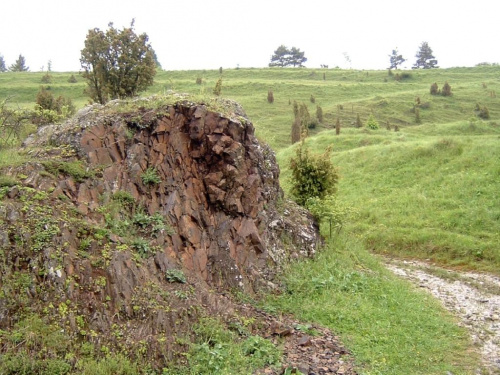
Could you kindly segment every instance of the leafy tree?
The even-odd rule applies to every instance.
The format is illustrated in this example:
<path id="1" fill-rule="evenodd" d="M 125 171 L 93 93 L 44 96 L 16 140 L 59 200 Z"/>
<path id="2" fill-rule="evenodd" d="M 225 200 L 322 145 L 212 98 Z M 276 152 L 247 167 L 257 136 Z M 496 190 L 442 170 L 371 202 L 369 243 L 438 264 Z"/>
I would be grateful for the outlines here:
<path id="1" fill-rule="evenodd" d="M 93 100 L 103 104 L 112 99 L 131 97 L 153 84 L 153 79 L 156 72 L 156 66 L 154 58 L 154 51 L 148 42 L 149 38 L 147 34 L 138 35 L 133 31 L 134 20 L 132 20 L 130 27 L 119 30 L 115 29 L 112 23 L 108 24 L 109 28 L 105 33 L 97 28 L 89 30 L 85 42 L 85 46 L 81 53 L 80 63 L 84 71 L 82 75 L 87 81 L 87 93 Z"/>
<path id="2" fill-rule="evenodd" d="M 336 185 L 338 181 L 338 173 L 331 161 L 331 148 L 327 148 L 324 154 L 320 155 L 312 155 L 305 147 L 303 142 L 296 150 L 296 156 L 290 160 L 290 167 L 293 175 L 292 184 L 292 193 L 299 204 L 304 206 L 309 199 L 316 197 L 322 199 L 329 195 L 336 193 Z"/>
<path id="3" fill-rule="evenodd" d="M 275 66 L 279 67 L 283 67 L 287 66 L 287 56 L 289 55 L 289 51 L 287 47 L 283 45 L 280 45 L 274 52 L 274 53 L 271 58 L 271 62 L 269 63 L 269 67 L 273 67 Z"/>
<path id="4" fill-rule="evenodd" d="M 438 68 L 437 63 L 439 62 L 435 58 L 432 50 L 429 46 L 427 42 L 424 41 L 420 46 L 418 51 L 416 55 L 417 59 L 416 63 L 414 64 L 413 69 L 424 68 L 422 69 Z"/>
<path id="5" fill-rule="evenodd" d="M 271 62 L 269 64 L 270 67 L 284 67 L 288 66 L 299 67 L 303 67 L 303 63 L 307 61 L 307 58 L 303 55 L 306 53 L 297 48 L 293 47 L 290 49 L 283 45 L 280 45 L 274 52 L 271 58 Z"/>
<path id="6" fill-rule="evenodd" d="M 291 65 L 294 67 L 298 66 L 299 67 L 304 67 L 303 63 L 307 62 L 307 58 L 303 55 L 306 53 L 295 47 L 292 47 L 290 51 L 289 65 Z"/>
<path id="7" fill-rule="evenodd" d="M 0 55 L 0 72 L 4 72 L 8 70 L 7 69 L 3 55 Z"/>
<path id="8" fill-rule="evenodd" d="M 397 69 L 399 65 L 403 64 L 406 61 L 398 51 L 397 48 L 393 50 L 391 55 L 389 55 L 390 59 L 390 65 L 389 69 Z"/>
<path id="9" fill-rule="evenodd" d="M 29 69 L 30 68 L 26 66 L 26 62 L 24 56 L 21 55 L 21 53 L 16 61 L 16 62 L 9 67 L 9 70 L 13 72 L 17 72 L 28 71 Z"/>

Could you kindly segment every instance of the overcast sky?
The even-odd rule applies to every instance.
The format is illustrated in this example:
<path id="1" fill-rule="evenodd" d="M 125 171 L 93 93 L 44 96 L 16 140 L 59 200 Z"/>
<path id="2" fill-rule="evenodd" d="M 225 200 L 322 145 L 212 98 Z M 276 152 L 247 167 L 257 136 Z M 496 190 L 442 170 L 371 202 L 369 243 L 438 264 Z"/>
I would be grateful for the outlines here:
<path id="1" fill-rule="evenodd" d="M 322 63 L 333 67 L 364 69 L 384 69 L 388 67 L 391 51 L 396 47 L 407 61 L 403 66 L 409 68 L 415 63 L 415 55 L 421 43 L 427 41 L 438 61 L 439 67 L 473 66 L 481 62 L 500 63 L 498 12 L 500 5 L 496 0 L 420 0 L 416 1 L 362 0 L 286 0 L 191 0 L 187 1 L 119 0 L 25 0 L 18 2 L 11 0 L 2 0 L 0 7 L 0 53 L 9 67 L 22 53 L 31 71 L 40 71 L 51 59 L 53 71 L 80 71 L 79 57 L 88 30 L 96 27 L 106 31 L 109 21 L 119 29 L 130 25 L 130 21 L 135 17 L 135 30 L 139 33 L 146 32 L 164 70 L 208 69 L 267 66 L 274 51 L 281 44 L 300 48 L 308 59 L 305 66 L 317 69 Z M 351 59 L 351 65 L 346 61 L 345 54 Z"/>

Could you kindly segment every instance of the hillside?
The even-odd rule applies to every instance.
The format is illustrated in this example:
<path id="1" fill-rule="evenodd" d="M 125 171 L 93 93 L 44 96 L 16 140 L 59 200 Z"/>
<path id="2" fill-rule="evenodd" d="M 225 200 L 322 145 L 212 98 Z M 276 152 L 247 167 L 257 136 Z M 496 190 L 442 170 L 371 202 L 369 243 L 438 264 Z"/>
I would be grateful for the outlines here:
<path id="1" fill-rule="evenodd" d="M 293 101 L 305 102 L 313 119 L 319 104 L 324 112 L 324 121 L 312 127 L 304 145 L 321 154 L 328 146 L 333 146 L 332 160 L 341 173 L 337 199 L 351 214 L 340 233 L 329 239 L 315 260 L 297 263 L 276 275 L 271 284 L 285 287 L 264 301 L 247 292 L 253 290 L 252 271 L 241 276 L 250 277 L 244 293 L 232 292 L 239 299 L 257 304 L 272 313 L 291 312 L 304 322 L 319 323 L 339 333 L 355 356 L 358 372 L 365 374 L 440 374 L 448 372 L 472 375 L 477 367 L 478 360 L 464 330 L 457 327 L 454 319 L 432 300 L 391 276 L 369 252 L 392 256 L 430 260 L 458 269 L 473 269 L 498 273 L 500 262 L 500 203 L 498 193 L 500 186 L 500 100 L 495 96 L 500 86 L 500 67 L 482 67 L 403 72 L 338 70 L 310 69 L 237 69 L 223 71 L 222 97 L 234 100 L 241 104 L 255 128 L 255 136 L 276 151 L 281 172 L 280 183 L 288 196 L 290 173 L 288 163 L 296 148 L 289 143 L 293 115 Z M 212 90 L 219 75 L 218 71 L 158 72 L 155 85 L 145 94 L 168 95 L 171 91 L 192 93 L 195 101 L 214 104 Z M 12 96 L 8 105 L 32 108 L 43 73 L 0 73 L 0 98 Z M 68 83 L 69 73 L 52 73 L 51 93 L 70 97 L 79 108 L 88 102 L 83 94 L 84 84 L 78 76 L 76 83 Z M 32 156 L 0 148 L 0 169 L 21 168 Z M 451 85 L 452 96 L 430 95 L 430 87 L 435 81 L 441 89 L 446 81 Z M 196 326 L 202 337 L 226 334 L 206 331 L 212 323 Z M 376 130 L 366 129 L 366 121 L 371 113 L 381 126 Z M 488 107 L 490 119 L 480 119 L 474 109 Z M 216 201 L 223 195 L 214 185 L 209 193 Z M 342 121 L 340 135 L 334 134 L 337 117 Z M 183 283 L 176 299 L 190 293 Z M 247 327 L 249 318 L 239 316 L 237 324 Z M 240 258 L 241 266 L 260 257 Z M 221 348 L 215 354 L 228 358 L 221 340 Z M 273 90 L 274 103 L 267 103 L 268 90 Z M 365 126 L 354 128 L 358 114 Z M 12 189 L 12 180 L 2 179 L 2 184 Z M 301 323 L 296 330 L 315 331 Z M 128 121 L 142 125 L 135 114 Z M 154 208 L 161 201 L 152 194 Z M 147 249 L 146 244 L 137 242 L 138 249 Z M 289 238 L 285 236 L 282 242 L 289 247 Z M 142 199 L 132 189 L 133 199 Z M 192 225 L 185 225 L 182 230 L 189 231 Z M 225 112 L 218 105 L 214 112 Z M 421 116 L 417 125 L 416 108 Z M 178 224 L 187 224 L 178 216 Z M 194 346 L 200 355 L 202 346 Z M 228 151 L 229 159 L 236 154 Z"/>

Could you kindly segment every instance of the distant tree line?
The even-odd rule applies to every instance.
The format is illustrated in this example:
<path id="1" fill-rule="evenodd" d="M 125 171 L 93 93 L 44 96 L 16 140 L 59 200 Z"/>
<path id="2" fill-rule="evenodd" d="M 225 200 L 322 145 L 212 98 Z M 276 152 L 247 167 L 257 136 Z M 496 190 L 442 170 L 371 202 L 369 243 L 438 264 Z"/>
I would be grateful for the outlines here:
<path id="1" fill-rule="evenodd" d="M 7 68 L 3 55 L 0 55 L 0 72 L 5 72 L 8 70 L 14 72 L 30 71 L 28 66 L 26 66 L 26 61 L 24 56 L 20 54 L 17 60 Z"/>

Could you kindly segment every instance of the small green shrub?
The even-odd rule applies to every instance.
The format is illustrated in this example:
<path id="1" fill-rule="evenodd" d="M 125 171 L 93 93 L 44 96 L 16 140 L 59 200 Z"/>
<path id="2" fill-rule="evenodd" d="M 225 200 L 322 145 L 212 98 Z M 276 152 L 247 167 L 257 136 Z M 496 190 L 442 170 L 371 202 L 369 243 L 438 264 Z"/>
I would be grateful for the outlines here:
<path id="1" fill-rule="evenodd" d="M 368 119 L 367 122 L 367 127 L 373 130 L 375 130 L 379 129 L 379 124 L 373 115 L 374 114 L 371 114 Z"/>
<path id="2" fill-rule="evenodd" d="M 148 258 L 151 254 L 152 256 L 152 250 L 148 241 L 143 238 L 139 237 L 133 240 L 131 245 L 134 250 L 139 254 L 141 258 Z"/>
<path id="3" fill-rule="evenodd" d="M 250 356 L 254 359 L 265 365 L 277 366 L 280 362 L 281 353 L 277 349 L 272 342 L 263 338 L 259 336 L 251 336 L 245 340 L 242 345 L 243 355 Z"/>
<path id="4" fill-rule="evenodd" d="M 48 73 L 46 73 L 43 77 L 42 75 L 41 82 L 47 84 L 52 82 L 52 76 Z"/>
<path id="5" fill-rule="evenodd" d="M 297 149 L 296 154 L 290 161 L 290 167 L 292 171 L 293 180 L 292 185 L 292 193 L 298 204 L 305 206 L 308 199 L 315 197 L 322 198 L 328 195 L 336 193 L 336 185 L 338 181 L 338 173 L 331 161 L 331 149 L 329 148 L 321 155 L 311 155 L 302 143 Z"/>
<path id="6" fill-rule="evenodd" d="M 73 74 L 68 78 L 68 83 L 77 83 L 77 80 Z"/>
<path id="7" fill-rule="evenodd" d="M 142 180 L 145 185 L 154 185 L 158 184 L 162 182 L 160 177 L 156 169 L 152 167 L 149 167 L 149 168 L 145 170 L 141 176 Z"/>
<path id="8" fill-rule="evenodd" d="M 187 281 L 185 275 L 183 271 L 179 269 L 171 269 L 166 271 L 166 280 L 171 283 L 186 283 Z"/>
<path id="9" fill-rule="evenodd" d="M 112 197 L 113 200 L 118 202 L 124 206 L 128 206 L 131 207 L 135 204 L 135 200 L 131 193 L 130 193 L 126 191 L 120 190 L 116 192 L 115 192 Z"/>

